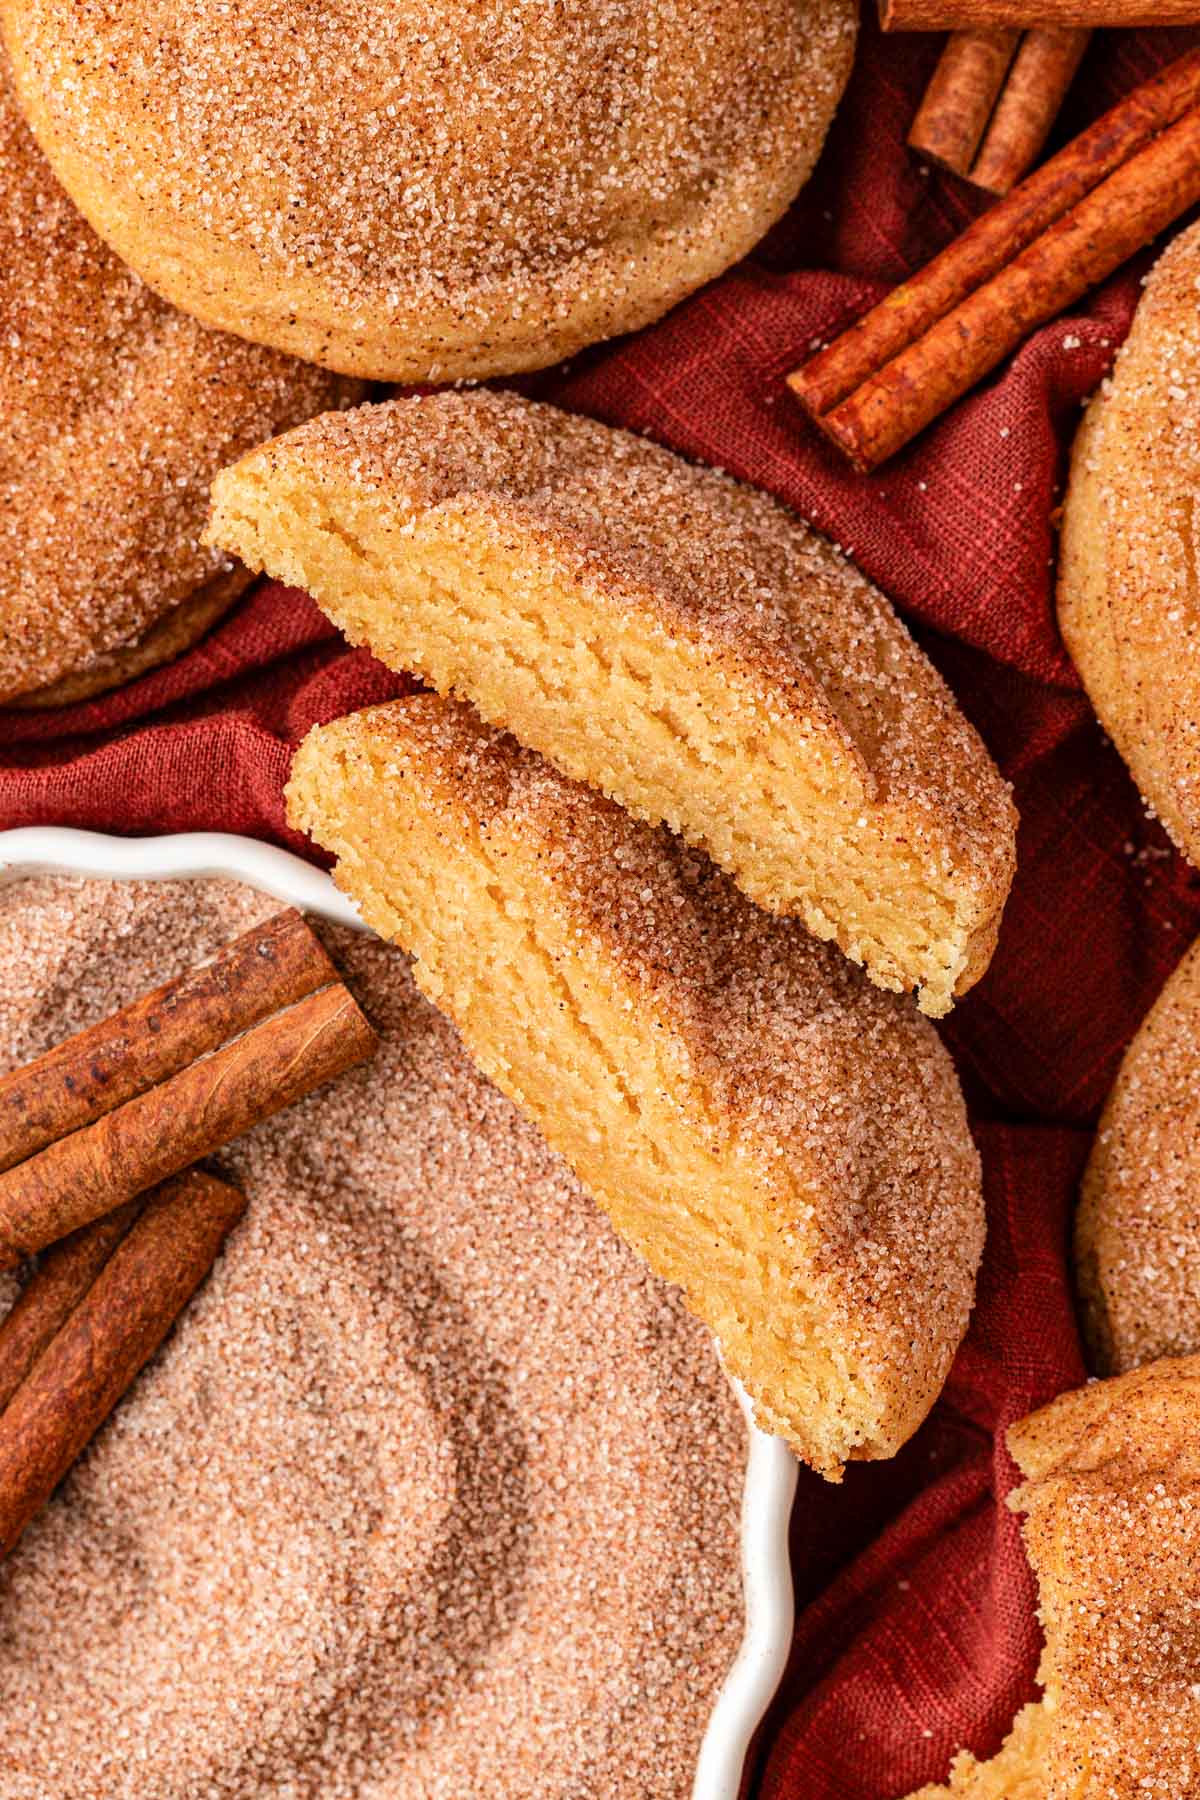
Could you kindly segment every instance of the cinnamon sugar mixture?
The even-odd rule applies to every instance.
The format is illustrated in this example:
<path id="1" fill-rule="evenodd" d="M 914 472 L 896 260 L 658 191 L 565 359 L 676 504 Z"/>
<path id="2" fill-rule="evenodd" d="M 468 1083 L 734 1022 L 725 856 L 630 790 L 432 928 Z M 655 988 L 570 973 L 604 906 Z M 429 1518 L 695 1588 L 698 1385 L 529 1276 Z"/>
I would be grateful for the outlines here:
<path id="1" fill-rule="evenodd" d="M 384 1036 L 378 1058 L 237 1142 L 219 1162 L 250 1194 L 249 1213 L 177 1329 L 0 1571 L 0 1800 L 444 1800 L 688 1796 L 705 1721 L 743 1633 L 738 1526 L 746 1448 L 742 1419 L 703 1331 L 634 1259 L 535 1132 L 470 1065 L 451 1026 L 417 995 L 401 952 L 355 932 L 321 928 L 346 977 Z M 0 888 L 0 1069 L 18 1064 L 196 961 L 277 907 L 276 901 L 226 882 L 121 883 L 38 876 Z M 0 1275 L 0 1307 L 16 1289 Z"/>

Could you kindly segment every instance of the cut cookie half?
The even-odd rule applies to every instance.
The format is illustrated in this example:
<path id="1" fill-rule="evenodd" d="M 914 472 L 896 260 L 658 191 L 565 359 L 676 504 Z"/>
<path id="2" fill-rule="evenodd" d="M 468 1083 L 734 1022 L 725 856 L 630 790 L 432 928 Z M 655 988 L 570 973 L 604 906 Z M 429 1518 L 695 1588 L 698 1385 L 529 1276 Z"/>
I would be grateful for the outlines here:
<path id="1" fill-rule="evenodd" d="M 773 919 L 749 903 L 726 876 L 668 832 L 642 824 L 593 789 L 573 781 L 459 704 L 423 694 L 314 728 L 297 754 L 288 791 L 289 820 L 337 857 L 336 877 L 373 927 L 414 954 L 417 983 L 456 1023 L 483 1070 L 531 1115 L 632 1244 L 713 1329 L 765 1428 L 783 1434 L 812 1465 L 835 1479 L 847 1458 L 890 1456 L 921 1422 L 940 1389 L 968 1319 L 983 1233 L 979 1167 L 953 1068 L 933 1029 L 905 1000 L 884 994 L 796 922 Z"/>
<path id="2" fill-rule="evenodd" d="M 840 555 L 775 500 L 627 434 L 506 394 L 478 393 L 402 400 L 316 421 L 244 458 L 215 481 L 209 541 L 311 594 L 353 643 L 366 645 L 391 667 L 415 672 L 647 821 L 667 824 L 707 852 L 765 909 L 801 917 L 813 932 L 836 943 L 883 987 L 918 992 L 921 1009 L 939 1016 L 988 966 L 1013 870 L 1015 815 L 1008 789 L 943 683 L 884 600 Z"/>

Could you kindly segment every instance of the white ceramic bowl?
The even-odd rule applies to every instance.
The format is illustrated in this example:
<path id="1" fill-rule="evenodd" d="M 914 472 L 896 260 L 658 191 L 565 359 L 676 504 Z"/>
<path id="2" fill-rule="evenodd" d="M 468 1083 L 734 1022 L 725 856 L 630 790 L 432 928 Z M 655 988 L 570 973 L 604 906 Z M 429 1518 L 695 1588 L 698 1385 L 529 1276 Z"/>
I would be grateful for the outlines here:
<path id="1" fill-rule="evenodd" d="M 795 1460 L 782 1441 L 768 1437 L 750 1423 L 747 1402 L 737 1390 L 751 1428 L 742 1513 L 742 1552 L 746 1629 L 740 1650 L 720 1691 L 703 1740 L 691 1800 L 736 1800 L 750 1738 L 779 1682 L 791 1639 L 793 1608 L 788 1545 L 788 1523 L 797 1474 Z M 191 834 L 131 839 L 49 827 L 0 832 L 0 880 L 46 871 L 115 879 L 148 879 L 224 877 L 242 881 L 295 907 L 364 930 L 355 908 L 326 875 L 288 852 L 229 834 Z"/>

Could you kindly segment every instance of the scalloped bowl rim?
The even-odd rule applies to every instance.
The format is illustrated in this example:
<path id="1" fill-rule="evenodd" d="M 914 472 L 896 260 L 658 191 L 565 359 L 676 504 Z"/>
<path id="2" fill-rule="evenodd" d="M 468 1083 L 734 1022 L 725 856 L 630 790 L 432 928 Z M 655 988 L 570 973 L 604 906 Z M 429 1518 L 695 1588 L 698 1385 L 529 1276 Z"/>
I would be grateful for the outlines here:
<path id="1" fill-rule="evenodd" d="M 751 1738 L 779 1684 L 790 1645 L 794 1617 L 787 1529 L 797 1477 L 797 1463 L 784 1442 L 760 1432 L 753 1422 L 744 1392 L 733 1382 L 750 1431 L 741 1520 L 741 1549 L 746 1627 L 740 1648 L 720 1689 L 703 1737 L 691 1800 L 737 1800 Z M 239 880 L 298 908 L 361 930 L 366 930 L 354 904 L 336 888 L 331 877 L 290 852 L 246 837 L 217 832 L 126 838 L 61 827 L 28 827 L 0 832 L 0 881 L 49 872 L 123 880 L 215 877 Z"/>

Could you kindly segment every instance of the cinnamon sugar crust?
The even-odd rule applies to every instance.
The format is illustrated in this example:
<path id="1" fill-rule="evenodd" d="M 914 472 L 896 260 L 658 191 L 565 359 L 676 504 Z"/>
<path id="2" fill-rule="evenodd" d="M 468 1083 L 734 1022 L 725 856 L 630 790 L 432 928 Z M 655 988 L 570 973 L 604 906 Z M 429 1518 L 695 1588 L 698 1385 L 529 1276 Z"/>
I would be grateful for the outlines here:
<path id="1" fill-rule="evenodd" d="M 1200 486 L 1200 224 L 1173 238 L 1152 271 L 1112 375 L 1091 402 L 1075 441 L 1063 517 L 1058 603 L 1062 634 L 1101 722 L 1121 753 L 1146 803 L 1190 861 L 1200 865 L 1200 590 L 1197 583 L 1195 498 Z"/>
<path id="2" fill-rule="evenodd" d="M 401 400 L 314 420 L 245 458 L 215 480 L 210 542 L 311 593 L 346 634 L 395 668 L 417 671 L 443 692 L 470 699 L 484 716 L 652 823 L 665 822 L 708 851 L 760 905 L 801 916 L 893 990 L 918 988 L 923 1009 L 938 1015 L 988 967 L 1014 865 L 1015 814 L 1008 789 L 949 692 L 882 596 L 834 550 L 776 500 L 621 431 L 501 392 Z"/>
<path id="3" fill-rule="evenodd" d="M 0 703 L 24 696 L 33 704 L 62 704 L 116 684 L 179 653 L 214 623 L 248 584 L 245 572 L 199 541 L 208 483 L 221 462 L 304 417 L 357 396 L 360 389 L 292 359 L 204 329 L 163 303 L 100 242 L 64 194 L 22 121 L 0 56 L 0 538 Z"/>
<path id="4" fill-rule="evenodd" d="M 99 0 L 2 0 L 0 22 L 28 118 L 67 190 L 104 239 L 161 294 L 205 322 L 354 375 L 401 381 L 476 377 L 551 364 L 588 343 L 644 325 L 745 254 L 790 203 L 812 169 L 851 66 L 858 10 L 850 0 L 479 0 L 347 0 L 333 8 L 295 0 L 258 0 L 231 10 L 222 0 L 145 0 L 134 10 Z"/>
<path id="5" fill-rule="evenodd" d="M 1046 1645 L 1039 1673 L 1045 1696 L 1019 1713 L 1011 1736 L 997 1757 L 982 1764 L 965 1752 L 956 1761 L 949 1787 L 927 1787 L 911 1800 L 1180 1800 L 1196 1792 L 1196 1752 L 1200 1726 L 1200 1357 L 1169 1359 L 1062 1396 L 1011 1429 L 1007 1440 L 1026 1480 L 1009 1498 L 1010 1507 L 1025 1514 L 1024 1539 L 1038 1582 Z"/>
<path id="6" fill-rule="evenodd" d="M 1161 1357 L 1200 1351 L 1200 947 L 1198 943 L 1184 956 L 1128 1048 L 1102 1116 L 1083 1181 L 1075 1233 L 1076 1270 L 1093 1367 L 1104 1374 L 1127 1370 Z"/>
<path id="7" fill-rule="evenodd" d="M 8 699 L 7 704 L 17 710 L 39 710 L 76 704 L 133 680 L 182 654 L 219 622 L 254 580 L 250 572 L 235 565 L 205 582 L 165 614 L 134 643 L 90 657 L 84 666 L 43 686 Z"/>
<path id="8" fill-rule="evenodd" d="M 784 1434 L 808 1461 L 834 1479 L 846 1458 L 890 1456 L 929 1411 L 967 1324 L 983 1233 L 979 1169 L 954 1071 L 933 1030 L 907 1002 L 874 989 L 835 950 L 751 905 L 721 872 L 667 831 L 651 828 L 477 719 L 467 707 L 427 695 L 371 709 L 312 731 L 296 756 L 288 792 L 289 819 L 339 858 L 334 877 L 360 902 L 367 922 L 414 953 L 416 981 L 455 1021 L 482 1068 L 531 1115 L 652 1268 L 683 1288 L 689 1306 L 712 1327 L 766 1428 Z"/>

